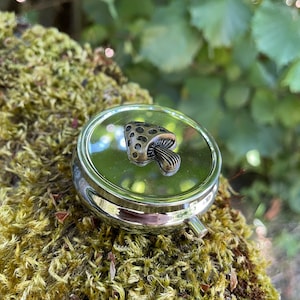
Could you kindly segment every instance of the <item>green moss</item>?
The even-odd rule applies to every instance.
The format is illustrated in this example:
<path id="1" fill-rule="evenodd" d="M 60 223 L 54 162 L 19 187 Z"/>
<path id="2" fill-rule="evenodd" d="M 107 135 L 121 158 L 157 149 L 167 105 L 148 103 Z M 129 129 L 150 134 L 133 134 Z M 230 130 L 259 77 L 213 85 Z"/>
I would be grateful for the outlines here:
<path id="1" fill-rule="evenodd" d="M 209 229 L 209 234 L 203 239 L 197 238 L 188 230 L 170 235 L 135 235 L 103 224 L 81 206 L 72 184 L 70 168 L 71 155 L 81 126 L 94 114 L 108 107 L 125 103 L 152 103 L 148 92 L 133 83 L 128 83 L 117 65 L 105 56 L 102 50 L 94 51 L 87 45 L 83 48 L 67 36 L 52 28 L 48 29 L 36 25 L 21 32 L 14 15 L 0 12 L 0 177 L 1 183 L 0 198 L 0 299 L 70 299 L 74 300 L 105 299 L 279 299 L 265 272 L 266 265 L 250 238 L 251 232 L 240 212 L 231 208 L 228 182 L 222 178 L 217 199 L 211 210 L 202 218 Z"/>

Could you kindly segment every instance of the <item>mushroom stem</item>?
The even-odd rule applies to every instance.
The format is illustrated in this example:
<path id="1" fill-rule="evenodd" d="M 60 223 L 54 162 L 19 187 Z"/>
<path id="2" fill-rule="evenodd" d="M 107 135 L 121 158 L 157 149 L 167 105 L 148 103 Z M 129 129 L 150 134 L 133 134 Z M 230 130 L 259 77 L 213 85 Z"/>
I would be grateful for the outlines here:
<path id="1" fill-rule="evenodd" d="M 167 176 L 171 176 L 175 174 L 178 170 L 180 166 L 181 160 L 180 156 L 176 153 L 169 149 L 160 145 L 156 145 L 154 148 L 154 152 L 155 156 L 154 158 L 157 162 L 163 175 Z"/>

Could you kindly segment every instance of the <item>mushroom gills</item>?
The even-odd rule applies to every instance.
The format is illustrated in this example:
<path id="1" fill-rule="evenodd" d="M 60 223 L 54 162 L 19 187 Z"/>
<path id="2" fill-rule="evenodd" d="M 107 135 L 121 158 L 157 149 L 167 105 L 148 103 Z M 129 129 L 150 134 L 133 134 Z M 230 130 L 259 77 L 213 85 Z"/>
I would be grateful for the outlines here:
<path id="1" fill-rule="evenodd" d="M 181 162 L 181 160 L 180 156 L 176 153 L 165 147 L 163 147 L 159 145 L 158 145 L 154 147 L 155 159 L 159 165 L 161 171 L 163 175 L 167 176 L 171 176 L 175 174 L 178 170 L 180 166 Z"/>
<path id="2" fill-rule="evenodd" d="M 155 147 L 159 147 L 168 149 L 173 150 L 176 146 L 176 142 L 174 139 L 168 138 L 164 138 L 166 139 L 159 139 L 154 142 L 153 142 L 148 146 L 147 155 L 149 159 L 155 159 Z"/>

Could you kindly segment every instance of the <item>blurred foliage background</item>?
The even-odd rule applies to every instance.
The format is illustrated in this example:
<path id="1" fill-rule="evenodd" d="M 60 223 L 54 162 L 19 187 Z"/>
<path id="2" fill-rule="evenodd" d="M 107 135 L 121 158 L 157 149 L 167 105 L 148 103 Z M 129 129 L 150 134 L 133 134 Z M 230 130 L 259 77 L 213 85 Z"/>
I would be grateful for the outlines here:
<path id="1" fill-rule="evenodd" d="M 114 57 L 128 77 L 150 91 L 156 103 L 178 109 L 204 125 L 215 137 L 221 149 L 223 160 L 223 173 L 231 179 L 231 183 L 245 196 L 242 201 L 251 207 L 252 216 L 266 221 L 276 219 L 280 212 L 287 220 L 300 217 L 300 18 L 299 13 L 300 1 L 286 0 L 200 0 L 83 0 L 1 0 L 0 9 L 15 11 L 27 22 L 56 27 L 70 35 L 81 43 L 90 43 L 94 47 L 113 48 L 115 53 Z M 299 225 L 297 221 L 290 234 L 288 229 L 278 234 L 278 243 L 289 257 L 300 251 Z"/>

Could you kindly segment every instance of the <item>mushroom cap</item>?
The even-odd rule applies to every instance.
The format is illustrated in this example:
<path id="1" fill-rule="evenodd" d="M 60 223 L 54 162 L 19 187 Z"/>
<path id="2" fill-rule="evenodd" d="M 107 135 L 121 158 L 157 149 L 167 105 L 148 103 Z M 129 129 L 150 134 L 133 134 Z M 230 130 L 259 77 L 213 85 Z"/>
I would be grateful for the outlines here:
<path id="1" fill-rule="evenodd" d="M 166 129 L 160 126 L 155 125 L 144 122 L 133 121 L 126 124 L 124 130 L 125 139 L 127 148 L 127 154 L 130 161 L 140 166 L 144 166 L 155 159 L 154 147 L 161 146 L 167 148 L 171 150 L 176 147 L 176 138 L 174 134 Z"/>

